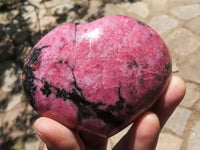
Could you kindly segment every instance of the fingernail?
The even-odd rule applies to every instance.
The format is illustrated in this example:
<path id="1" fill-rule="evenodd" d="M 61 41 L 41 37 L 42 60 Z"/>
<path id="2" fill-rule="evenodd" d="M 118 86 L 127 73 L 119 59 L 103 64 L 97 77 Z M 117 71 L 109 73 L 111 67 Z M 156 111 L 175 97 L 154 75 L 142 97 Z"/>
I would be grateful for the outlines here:
<path id="1" fill-rule="evenodd" d="M 41 133 L 37 130 L 34 128 L 35 133 L 39 136 L 42 136 L 42 133 Z"/>
<path id="2" fill-rule="evenodd" d="M 35 133 L 39 136 L 42 141 L 49 147 L 50 146 L 50 142 L 48 140 L 41 132 L 34 128 Z"/>
<path id="3" fill-rule="evenodd" d="M 151 112 L 149 112 L 145 117 L 145 118 L 150 120 L 155 117 L 155 114 Z"/>

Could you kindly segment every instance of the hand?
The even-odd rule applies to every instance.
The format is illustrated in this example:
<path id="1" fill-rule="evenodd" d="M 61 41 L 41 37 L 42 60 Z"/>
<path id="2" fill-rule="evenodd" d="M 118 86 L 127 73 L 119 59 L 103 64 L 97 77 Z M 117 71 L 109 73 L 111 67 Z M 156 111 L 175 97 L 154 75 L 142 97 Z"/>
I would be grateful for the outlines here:
<path id="1" fill-rule="evenodd" d="M 181 101 L 184 96 L 185 92 L 185 84 L 179 77 L 173 76 L 170 81 L 168 87 L 165 92 L 147 113 L 144 114 L 136 120 L 134 124 L 130 129 L 126 135 L 117 143 L 113 150 L 155 150 L 157 142 L 160 131 L 166 122 L 177 106 Z M 79 133 L 75 131 L 73 131 L 57 122 L 48 118 L 42 117 L 35 121 L 34 127 L 36 132 L 39 136 L 46 144 L 44 150 L 51 150 L 106 150 L 107 139 L 93 135 Z"/>

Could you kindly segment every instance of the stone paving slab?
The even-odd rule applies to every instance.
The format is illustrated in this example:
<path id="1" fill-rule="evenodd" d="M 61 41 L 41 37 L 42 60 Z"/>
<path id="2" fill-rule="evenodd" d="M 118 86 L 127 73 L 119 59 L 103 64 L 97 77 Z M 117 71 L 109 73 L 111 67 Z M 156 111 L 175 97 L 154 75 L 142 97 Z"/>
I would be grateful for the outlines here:
<path id="1" fill-rule="evenodd" d="M 165 126 L 165 128 L 169 129 L 175 133 L 180 136 L 182 136 L 187 124 L 189 118 L 191 114 L 191 111 L 185 108 L 177 107 L 177 108 L 167 122 Z"/>
<path id="2" fill-rule="evenodd" d="M 188 148 L 187 146 L 188 150 L 197 150 L 195 149 L 200 148 L 200 120 L 198 123 L 193 130 L 193 131 L 190 135 L 188 141 Z"/>
<path id="3" fill-rule="evenodd" d="M 181 77 L 185 80 L 187 89 L 186 96 L 171 117 L 161 132 L 156 150 L 198 150 L 200 146 L 200 64 L 200 32 L 199 28 L 200 22 L 200 0 L 135 0 L 134 2 L 130 0 L 98 0 L 86 0 L 82 1 L 74 0 L 26 0 L 28 1 L 13 5 L 11 9 L 0 11 L 0 100 L 0 149 L 10 149 L 17 146 L 20 150 L 41 149 L 41 141 L 35 137 L 32 127 L 34 120 L 38 117 L 31 107 L 26 105 L 25 99 L 22 94 L 21 81 L 21 76 L 24 60 L 28 53 L 37 41 L 45 34 L 54 27 L 62 23 L 79 22 L 86 22 L 91 21 L 103 16 L 114 15 L 118 14 L 133 17 L 142 21 L 151 26 L 159 33 L 166 43 L 170 50 L 173 62 L 173 73 Z M 128 130 L 127 128 L 109 139 L 108 148 L 110 150 Z M 13 139 L 12 143 L 7 138 Z"/>
<path id="4" fill-rule="evenodd" d="M 200 21 L 200 17 L 198 17 L 196 18 L 191 20 L 187 22 L 184 26 L 190 30 L 194 33 L 199 37 L 200 37 L 200 32 L 199 27 Z"/>
<path id="5" fill-rule="evenodd" d="M 197 84 L 191 83 L 186 83 L 186 90 L 187 88 L 186 94 L 183 100 L 180 105 L 181 105 L 187 108 L 190 108 L 199 100 L 200 96 L 200 91 L 199 87 L 200 88 Z"/>
<path id="6" fill-rule="evenodd" d="M 166 15 L 159 15 L 161 16 L 156 16 L 151 19 L 149 23 L 150 26 L 155 29 L 158 33 L 162 35 L 162 34 L 167 33 L 178 26 L 179 22 L 179 21 L 173 18 Z"/>
<path id="7" fill-rule="evenodd" d="M 200 61 L 200 54 L 198 53 L 197 54 L 190 57 L 189 58 L 188 60 L 186 57 L 184 64 L 182 64 L 184 63 L 180 64 L 180 70 L 179 68 L 180 72 L 178 74 L 179 76 L 188 81 L 194 82 L 195 83 L 199 83 L 197 84 L 199 87 L 200 82 L 199 73 L 200 75 L 199 69 L 200 71 L 199 59 Z M 200 49 L 198 49 L 198 52 L 199 52 Z"/>
<path id="8" fill-rule="evenodd" d="M 159 140 L 156 150 L 181 150 L 181 146 L 183 142 L 184 141 L 180 138 L 168 133 L 161 133 L 159 137 Z"/>
<path id="9" fill-rule="evenodd" d="M 176 7 L 171 9 L 170 12 L 174 15 L 181 19 L 187 20 L 191 19 L 200 15 L 200 5 L 196 4 L 192 5 L 189 5 Z"/>
<path id="10" fill-rule="evenodd" d="M 166 39 L 166 43 L 168 47 L 171 51 L 172 53 L 172 57 L 174 54 L 174 57 L 183 57 L 188 55 L 194 52 L 198 49 L 200 45 L 199 41 L 200 41 L 199 37 L 195 35 L 190 31 L 187 29 L 183 28 L 179 28 L 177 29 L 171 33 L 169 35 Z"/>

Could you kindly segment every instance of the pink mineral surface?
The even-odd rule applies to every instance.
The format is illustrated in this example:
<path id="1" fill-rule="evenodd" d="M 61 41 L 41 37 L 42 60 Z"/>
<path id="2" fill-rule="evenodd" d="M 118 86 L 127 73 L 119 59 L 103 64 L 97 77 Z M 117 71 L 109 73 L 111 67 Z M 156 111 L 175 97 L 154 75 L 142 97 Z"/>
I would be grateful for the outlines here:
<path id="1" fill-rule="evenodd" d="M 28 98 L 31 105 L 42 115 L 53 119 L 61 123 L 70 128 L 92 133 L 100 136 L 107 137 L 111 136 L 130 124 L 142 113 L 151 107 L 151 106 L 162 93 L 166 87 L 171 73 L 171 61 L 168 49 L 159 35 L 150 27 L 139 21 L 129 17 L 116 15 L 117 16 L 110 16 L 99 19 L 90 23 L 78 24 L 73 23 L 60 25 L 51 31 L 38 42 L 32 50 L 25 63 L 23 73 L 23 86 L 25 94 Z"/>

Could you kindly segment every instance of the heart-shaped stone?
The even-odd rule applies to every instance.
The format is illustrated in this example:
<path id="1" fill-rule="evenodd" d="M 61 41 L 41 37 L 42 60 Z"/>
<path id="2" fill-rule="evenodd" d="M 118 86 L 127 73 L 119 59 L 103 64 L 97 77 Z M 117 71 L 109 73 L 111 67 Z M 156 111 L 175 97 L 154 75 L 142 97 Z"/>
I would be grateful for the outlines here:
<path id="1" fill-rule="evenodd" d="M 99 19 L 90 23 L 78 24 L 71 23 L 58 26 L 41 39 L 32 50 L 25 63 L 23 73 L 23 86 L 25 94 L 28 98 L 32 106 L 42 115 L 53 119 L 71 128 L 105 137 L 111 136 L 130 124 L 140 115 L 150 107 L 162 93 L 166 87 L 171 73 L 171 61 L 168 49 L 159 35 L 150 27 L 139 21 L 129 17 L 116 15 L 117 16 L 110 16 Z"/>

